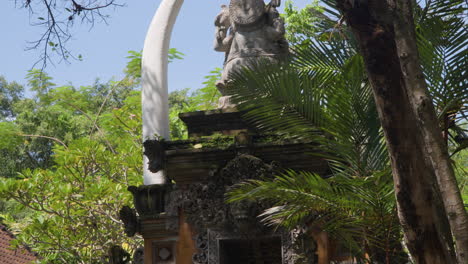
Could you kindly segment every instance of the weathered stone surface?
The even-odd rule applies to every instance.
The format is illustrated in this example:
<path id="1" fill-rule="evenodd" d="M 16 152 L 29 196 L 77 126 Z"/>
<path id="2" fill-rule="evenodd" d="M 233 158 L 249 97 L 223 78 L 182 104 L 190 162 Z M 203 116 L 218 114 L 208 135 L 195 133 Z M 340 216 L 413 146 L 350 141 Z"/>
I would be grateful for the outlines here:
<path id="1" fill-rule="evenodd" d="M 134 251 L 133 258 L 133 264 L 144 264 L 144 249 L 143 247 L 139 247 Z"/>
<path id="2" fill-rule="evenodd" d="M 301 256 L 308 263 L 314 263 L 313 243 L 307 242 L 307 238 L 300 229 L 291 233 L 280 229 L 272 229 L 260 223 L 257 217 L 261 212 L 269 207 L 267 203 L 245 202 L 226 204 L 226 193 L 236 184 L 249 179 L 263 179 L 272 178 L 279 169 L 277 162 L 267 163 L 257 157 L 247 154 L 239 154 L 223 166 L 220 170 L 203 180 L 186 185 L 178 186 L 171 194 L 166 207 L 168 216 L 179 210 L 183 211 L 187 218 L 187 222 L 194 228 L 197 234 L 194 238 L 198 251 L 193 257 L 192 262 L 198 264 L 219 264 L 223 254 L 220 248 L 220 241 L 248 241 L 259 241 L 255 245 L 262 244 L 261 240 L 269 240 L 278 238 L 282 245 L 278 254 L 282 256 L 278 263 L 291 264 L 296 262 L 301 257 L 297 254 L 306 252 L 301 246 L 305 243 L 311 247 L 313 251 Z M 268 254 L 262 257 L 272 257 Z M 176 222 L 171 226 L 177 226 Z"/>
<path id="3" fill-rule="evenodd" d="M 241 118 L 242 112 L 238 112 L 235 108 L 226 108 L 224 109 L 206 111 L 201 111 L 179 114 L 179 118 L 187 125 L 188 133 L 191 138 L 195 137 L 208 136 L 214 133 L 219 133 L 227 135 L 234 135 L 241 131 L 251 131 L 255 130 L 251 127 Z"/>
<path id="4" fill-rule="evenodd" d="M 124 264 L 129 262 L 131 257 L 130 258 L 130 254 L 120 246 L 118 245 L 113 245 L 108 251 L 108 255 L 109 259 L 108 263 L 111 264 Z"/>
<path id="5" fill-rule="evenodd" d="M 267 164 L 258 158 L 250 155 L 239 155 L 227 163 L 225 167 L 218 173 L 201 182 L 190 184 L 187 189 L 176 191 L 177 195 L 172 194 L 169 203 L 168 208 L 173 207 L 181 208 L 187 216 L 187 221 L 199 231 L 209 228 L 225 229 L 234 232 L 249 232 L 253 235 L 256 232 L 262 232 L 263 228 L 256 220 L 256 216 L 260 213 L 261 207 L 247 202 L 227 205 L 225 202 L 225 194 L 230 187 L 244 180 L 272 177 L 275 170 L 274 165 Z"/>
<path id="6" fill-rule="evenodd" d="M 140 228 L 140 224 L 138 219 L 136 213 L 135 209 L 133 209 L 127 206 L 125 206 L 119 211 L 119 215 L 120 221 L 121 219 L 124 224 L 126 236 L 132 237 L 138 232 Z"/>
<path id="7" fill-rule="evenodd" d="M 174 142 L 175 146 L 169 143 L 168 148 L 165 153 L 168 176 L 179 184 L 189 184 L 204 180 L 211 175 L 216 173 L 239 154 L 248 153 L 261 159 L 266 162 L 275 162 L 285 168 L 289 168 L 299 170 L 313 171 L 322 175 L 326 174 L 329 168 L 325 159 L 319 157 L 315 157 L 309 154 L 315 150 L 314 144 L 303 142 L 287 141 L 269 142 L 258 142 L 260 137 L 254 136 L 253 142 L 249 145 L 237 145 L 233 142 L 231 145 L 220 148 L 211 147 L 202 140 L 198 141 Z M 193 146 L 201 147 L 195 149 Z M 180 148 L 185 145 L 187 148 Z"/>
<path id="8" fill-rule="evenodd" d="M 149 161 L 145 164 L 145 170 L 147 165 L 147 169 L 153 173 L 156 173 L 163 169 L 164 169 L 164 161 L 165 141 L 155 139 L 153 140 L 147 140 L 143 142 L 144 150 L 144 157 L 145 155 L 147 161 Z"/>
<path id="9" fill-rule="evenodd" d="M 145 239 L 145 245 L 161 249 L 169 242 L 179 241 L 176 248 L 183 248 L 184 253 L 172 251 L 173 256 L 184 258 L 184 263 L 209 264 L 231 263 L 223 261 L 223 247 L 234 243 L 240 250 L 246 246 L 241 244 L 251 240 L 253 247 L 263 248 L 270 242 L 274 245 L 281 242 L 280 253 L 254 255 L 255 261 L 265 258 L 276 264 L 281 254 L 281 264 L 315 263 L 315 244 L 301 227 L 291 232 L 280 229 L 268 228 L 258 221 L 257 216 L 270 205 L 266 203 L 244 202 L 229 204 L 225 202 L 226 194 L 232 186 L 246 180 L 272 177 L 284 168 L 309 171 L 325 175 L 329 169 L 326 160 L 309 154 L 318 151 L 315 144 L 274 135 L 259 135 L 242 120 L 240 113 L 227 109 L 183 114 L 180 116 L 187 124 L 192 139 L 182 141 L 146 142 L 145 152 L 151 162 L 165 170 L 173 184 L 153 185 L 128 188 L 134 195 L 134 201 L 140 225 L 138 231 Z M 253 254 L 248 250 L 244 250 L 241 260 Z M 164 257 L 155 254 L 154 259 L 161 261 Z"/>
<path id="10" fill-rule="evenodd" d="M 140 217 L 145 217 L 149 218 L 156 217 L 161 213 L 165 212 L 165 205 L 169 191 L 173 186 L 170 184 L 163 185 L 142 185 L 138 187 L 134 186 L 127 187 L 129 191 L 133 194 L 134 202 L 135 207 L 137 212 Z"/>
<path id="11" fill-rule="evenodd" d="M 226 95 L 226 85 L 231 77 L 232 73 L 261 60 L 268 60 L 272 62 L 277 62 L 283 58 L 288 54 L 288 44 L 285 38 L 285 31 L 284 22 L 281 18 L 276 8 L 280 5 L 280 1 L 274 0 L 266 6 L 263 0 L 231 0 L 229 7 L 223 5 L 220 12 L 215 20 L 215 39 L 214 46 L 215 50 L 226 53 L 223 72 L 221 79 L 217 83 L 217 87 L 222 94 Z M 233 106 L 225 95 L 220 101 L 218 107 L 224 108 Z"/>

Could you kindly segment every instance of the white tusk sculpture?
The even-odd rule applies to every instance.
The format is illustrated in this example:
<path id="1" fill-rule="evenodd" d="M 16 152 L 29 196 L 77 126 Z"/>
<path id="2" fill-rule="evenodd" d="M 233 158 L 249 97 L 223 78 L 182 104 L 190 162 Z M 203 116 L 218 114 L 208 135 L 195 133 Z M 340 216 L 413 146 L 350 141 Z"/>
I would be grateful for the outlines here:
<path id="1" fill-rule="evenodd" d="M 169 125 L 168 92 L 168 54 L 172 30 L 179 12 L 184 0 L 162 0 L 162 1 L 150 25 L 145 41 L 142 56 L 142 108 L 143 130 L 143 141 L 160 137 L 166 140 L 170 140 Z M 164 184 L 166 181 L 165 171 L 160 171 L 154 174 L 148 170 L 148 158 L 144 156 L 144 185 L 159 184 Z"/>

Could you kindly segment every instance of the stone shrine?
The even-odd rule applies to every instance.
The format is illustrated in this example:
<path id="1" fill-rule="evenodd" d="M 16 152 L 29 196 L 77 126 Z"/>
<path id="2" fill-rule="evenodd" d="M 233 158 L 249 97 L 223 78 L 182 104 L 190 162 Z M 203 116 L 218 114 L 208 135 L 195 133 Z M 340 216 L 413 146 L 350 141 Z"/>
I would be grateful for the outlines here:
<path id="1" fill-rule="evenodd" d="M 158 264 L 268 264 L 317 263 L 317 246 L 304 227 L 298 227 L 292 231 L 269 227 L 259 222 L 258 215 L 270 205 L 254 202 L 226 203 L 226 193 L 235 185 L 245 180 L 270 178 L 285 169 L 303 170 L 325 175 L 329 169 L 324 159 L 306 154 L 315 151 L 316 146 L 310 142 L 297 141 L 272 135 L 261 134 L 242 119 L 242 113 L 232 108 L 227 97 L 219 102 L 222 109 L 179 114 L 189 130 L 189 140 L 170 141 L 167 98 L 167 57 L 172 29 L 184 0 L 163 0 L 149 27 L 142 58 L 142 86 L 144 157 L 144 185 L 128 187 L 134 198 L 134 208 L 123 207 L 119 215 L 125 226 L 127 236 L 142 235 L 145 247 L 134 255 L 134 263 Z M 241 68 L 262 60 L 277 63 L 288 54 L 288 45 L 284 37 L 284 23 L 276 9 L 280 4 L 280 0 L 272 0 L 268 5 L 262 0 L 231 0 L 229 6 L 223 6 L 215 21 L 216 32 L 214 49 L 226 53 L 222 78 L 216 85 L 223 95 L 231 74 Z"/>
<path id="2" fill-rule="evenodd" d="M 181 141 L 165 141 L 149 140 L 145 142 L 145 154 L 149 160 L 149 170 L 155 172 L 164 169 L 171 182 L 163 185 L 148 185 L 129 188 L 134 197 L 135 209 L 123 208 L 120 216 L 125 223 L 127 235 L 141 234 L 145 242 L 145 264 L 162 263 L 193 264 L 255 264 L 259 263 L 268 264 L 316 263 L 316 246 L 312 239 L 299 228 L 291 232 L 280 229 L 267 227 L 261 223 L 257 217 L 263 210 L 268 208 L 268 204 L 246 202 L 227 204 L 225 194 L 232 186 L 244 180 L 272 177 L 283 168 L 311 171 L 323 175 L 327 173 L 328 167 L 326 160 L 312 157 L 307 153 L 314 150 L 314 144 L 280 138 L 270 135 L 262 135 L 243 121 L 240 113 L 231 108 L 209 111 L 180 114 L 180 118 L 188 125 L 190 139 Z"/>

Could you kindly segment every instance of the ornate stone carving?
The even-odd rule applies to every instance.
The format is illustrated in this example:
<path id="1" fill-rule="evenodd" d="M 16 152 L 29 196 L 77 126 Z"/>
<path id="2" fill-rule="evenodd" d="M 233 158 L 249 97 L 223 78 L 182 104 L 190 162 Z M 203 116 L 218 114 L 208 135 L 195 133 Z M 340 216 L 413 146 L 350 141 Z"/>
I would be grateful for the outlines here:
<path id="1" fill-rule="evenodd" d="M 163 185 L 142 185 L 138 187 L 134 186 L 129 186 L 128 189 L 133 195 L 135 208 L 139 215 L 139 216 L 143 218 L 148 217 L 154 217 L 163 212 L 165 212 L 165 204 L 168 198 L 169 191 L 173 186 L 170 184 Z"/>
<path id="2" fill-rule="evenodd" d="M 281 18 L 276 8 L 280 5 L 280 0 L 274 0 L 266 6 L 263 0 L 231 0 L 229 7 L 223 5 L 220 12 L 215 20 L 215 50 L 226 53 L 223 73 L 220 81 L 217 82 L 217 87 L 223 95 L 226 95 L 225 85 L 229 80 L 231 74 L 241 68 L 249 65 L 262 59 L 266 59 L 273 62 L 277 62 L 288 54 L 288 44 L 284 36 L 285 34 L 284 22 Z M 232 107 L 228 99 L 225 97 L 220 100 L 220 108 Z"/>
<path id="3" fill-rule="evenodd" d="M 283 264 L 312 264 L 317 263 L 318 259 L 316 254 L 316 245 L 311 236 L 307 234 L 306 228 L 298 227 L 283 237 Z"/>
<path id="4" fill-rule="evenodd" d="M 248 1 L 242 0 L 231 0 L 229 7 L 231 21 L 237 25 L 248 26 L 259 21 L 262 17 L 265 11 L 265 5 L 263 0 L 252 0 Z"/>
<path id="5" fill-rule="evenodd" d="M 257 216 L 266 206 L 261 204 L 245 202 L 230 204 L 225 204 L 225 195 L 230 187 L 244 180 L 263 177 L 271 177 L 276 167 L 265 163 L 261 160 L 250 155 L 242 154 L 231 161 L 221 170 L 210 177 L 207 182 L 193 184 L 189 186 L 187 190 L 172 191 L 167 208 L 168 215 L 177 213 L 175 208 L 182 208 L 187 217 L 187 221 L 195 227 L 199 232 L 208 228 L 223 229 L 229 230 L 235 232 L 251 232 L 253 230 L 261 232 L 265 227 L 257 221 Z"/>
<path id="6" fill-rule="evenodd" d="M 180 207 L 196 233 L 194 240 L 198 251 L 192 258 L 194 264 L 220 264 L 220 241 L 232 239 L 239 240 L 254 240 L 261 238 L 281 237 L 282 264 L 316 263 L 313 258 L 314 245 L 303 242 L 306 237 L 302 229 L 294 232 L 287 232 L 281 229 L 269 229 L 259 222 L 257 217 L 264 209 L 268 208 L 269 204 L 261 204 L 254 202 L 248 202 L 225 204 L 225 194 L 234 185 L 244 180 L 274 177 L 274 173 L 279 168 L 276 163 L 269 164 L 256 157 L 246 154 L 240 154 L 218 171 L 213 172 L 205 182 L 196 183 L 181 189 L 176 189 L 171 192 L 166 205 L 166 213 L 172 220 L 167 221 L 167 227 L 176 230 L 178 226 L 177 216 Z M 312 256 L 302 254 L 298 256 L 297 252 L 308 252 L 303 246 L 312 249 Z M 248 142 L 248 138 L 239 142 Z"/>
<path id="7" fill-rule="evenodd" d="M 164 141 L 156 140 L 147 140 L 143 143 L 144 149 L 144 154 L 148 159 L 148 170 L 152 172 L 153 173 L 159 172 L 160 170 L 164 169 L 164 154 L 165 146 Z"/>
<path id="8" fill-rule="evenodd" d="M 137 217 L 135 209 L 133 209 L 127 206 L 124 206 L 119 212 L 119 216 L 123 223 L 125 228 L 125 232 L 128 237 L 131 237 L 135 235 L 135 233 L 139 231 L 140 225 L 140 224 Z"/>
<path id="9" fill-rule="evenodd" d="M 198 251 L 197 253 L 193 255 L 192 260 L 194 264 L 206 264 L 209 262 L 208 257 L 209 253 L 208 236 L 207 231 L 203 231 L 205 232 L 200 233 L 194 237 L 196 247 Z"/>
<path id="10" fill-rule="evenodd" d="M 111 264 L 124 264 L 129 263 L 130 259 L 130 254 L 126 251 L 120 246 L 118 245 L 113 245 L 108 251 L 109 260 L 108 263 Z"/>
<path id="11" fill-rule="evenodd" d="M 139 247 L 134 251 L 133 258 L 133 264 L 144 264 L 144 249 L 143 247 Z"/>
<path id="12" fill-rule="evenodd" d="M 220 264 L 219 247 L 219 240 L 224 239 L 248 239 L 253 240 L 259 237 L 281 237 L 284 264 L 292 264 L 297 258 L 294 249 L 295 240 L 289 232 L 273 230 L 266 227 L 258 221 L 257 216 L 269 205 L 248 202 L 225 204 L 225 193 L 234 185 L 245 180 L 272 177 L 278 167 L 274 164 L 268 164 L 253 156 L 245 154 L 241 154 L 226 164 L 224 168 L 212 174 L 206 182 L 193 184 L 186 189 L 179 189 L 172 191 L 169 201 L 166 207 L 166 213 L 170 216 L 177 214 L 178 208 L 182 208 L 190 224 L 194 227 L 197 234 L 194 238 L 198 251 L 193 257 L 193 264 Z M 176 228 L 177 222 L 171 224 L 172 228 Z"/>

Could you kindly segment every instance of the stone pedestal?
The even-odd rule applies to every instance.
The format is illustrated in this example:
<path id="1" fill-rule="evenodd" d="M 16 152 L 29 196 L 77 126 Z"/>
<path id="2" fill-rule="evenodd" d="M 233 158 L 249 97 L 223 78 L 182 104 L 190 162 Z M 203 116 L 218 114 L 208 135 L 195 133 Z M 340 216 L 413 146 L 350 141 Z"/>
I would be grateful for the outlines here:
<path id="1" fill-rule="evenodd" d="M 299 229 L 292 232 L 268 228 L 258 222 L 257 215 L 269 205 L 250 202 L 244 202 L 233 204 L 225 204 L 225 193 L 234 185 L 245 180 L 272 177 L 284 168 L 309 171 L 324 175 L 328 172 L 327 161 L 309 154 L 316 148 L 312 143 L 287 139 L 271 135 L 260 135 L 241 118 L 241 114 L 232 109 L 211 111 L 180 114 L 181 119 L 187 124 L 190 137 L 189 140 L 164 142 L 152 141 L 145 142 L 145 154 L 148 158 L 151 171 L 165 170 L 172 183 L 164 185 L 153 185 L 128 188 L 133 194 L 136 211 L 126 207 L 127 216 L 126 231 L 129 236 L 137 232 L 143 236 L 145 243 L 145 264 L 173 263 L 182 264 L 230 264 L 250 260 L 244 263 L 261 263 L 284 264 L 295 263 L 300 253 L 308 263 L 316 263 L 315 243 Z"/>

